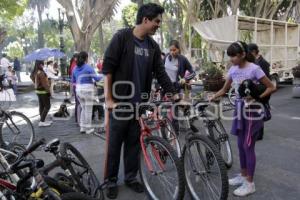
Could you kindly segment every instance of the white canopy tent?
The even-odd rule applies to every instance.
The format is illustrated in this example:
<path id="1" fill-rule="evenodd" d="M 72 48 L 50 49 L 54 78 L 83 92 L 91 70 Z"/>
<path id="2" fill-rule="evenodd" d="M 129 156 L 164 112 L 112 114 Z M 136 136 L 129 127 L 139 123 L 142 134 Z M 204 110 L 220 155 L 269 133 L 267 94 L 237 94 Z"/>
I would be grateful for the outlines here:
<path id="1" fill-rule="evenodd" d="M 220 62 L 224 61 L 223 55 L 230 43 L 240 40 L 244 41 L 257 43 L 260 49 L 261 54 L 271 63 L 273 71 L 279 71 L 283 69 L 290 69 L 296 65 L 297 59 L 299 59 L 300 45 L 300 28 L 299 24 L 285 22 L 283 21 L 271 20 L 252 17 L 235 15 L 226 17 L 225 17 L 192 24 L 193 27 L 209 45 L 208 46 L 209 54 L 212 61 L 216 62 Z"/>

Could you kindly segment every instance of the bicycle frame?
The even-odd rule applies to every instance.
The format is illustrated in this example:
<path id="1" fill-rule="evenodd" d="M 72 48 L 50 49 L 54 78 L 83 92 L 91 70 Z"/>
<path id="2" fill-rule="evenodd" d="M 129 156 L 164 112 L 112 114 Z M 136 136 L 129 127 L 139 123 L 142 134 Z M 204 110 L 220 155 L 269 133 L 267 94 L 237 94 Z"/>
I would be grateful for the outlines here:
<path id="1" fill-rule="evenodd" d="M 16 191 L 17 188 L 16 185 L 15 185 L 11 183 L 6 180 L 0 178 L 0 186 L 13 191 Z"/>
<path id="2" fill-rule="evenodd" d="M 138 119 L 141 129 L 140 128 L 141 133 L 140 138 L 140 142 L 142 150 L 147 167 L 149 171 L 153 173 L 154 172 L 154 168 L 150 160 L 148 153 L 147 153 L 144 141 L 145 141 L 145 138 L 151 136 L 151 131 L 156 129 L 159 130 L 160 128 L 159 122 L 157 120 L 156 116 L 157 116 L 156 112 L 155 112 L 148 117 L 139 116 L 139 121 Z M 160 168 L 163 172 L 165 170 L 164 165 L 159 155 L 159 153 L 152 145 L 152 148 L 151 148 L 154 154 L 154 156 L 157 160 Z M 156 127 L 151 129 L 145 124 L 145 120 L 155 120 L 156 126 Z"/>
<path id="3" fill-rule="evenodd" d="M 42 174 L 48 175 L 49 172 L 58 167 L 61 167 L 65 172 L 67 176 L 71 176 L 71 172 L 68 170 L 67 165 L 71 164 L 69 163 L 74 163 L 76 165 L 85 169 L 84 174 L 88 169 L 86 167 L 79 163 L 78 163 L 71 158 L 67 157 L 63 157 L 57 152 L 53 152 L 49 151 L 57 158 L 54 161 L 44 166 L 41 170 L 44 173 Z M 77 186 L 76 181 L 74 181 L 74 182 L 77 188 L 78 186 L 78 184 Z M 71 178 L 73 180 L 74 180 L 72 176 Z M 85 192 L 87 192 L 86 190 Z"/>
<path id="4" fill-rule="evenodd" d="M 12 155 L 17 157 L 18 155 L 10 151 L 6 150 L 2 148 L 0 148 L 0 161 L 3 166 L 4 164 L 5 169 L 9 169 L 10 168 L 10 164 L 7 161 L 4 155 L 2 154 L 4 153 Z M 10 177 L 15 184 L 20 180 L 20 179 L 17 174 L 10 174 Z"/>
<path id="5" fill-rule="evenodd" d="M 21 196 L 23 195 L 20 195 L 20 194 L 16 192 L 17 188 L 17 186 L 11 183 L 6 180 L 0 178 L 0 186 L 8 190 L 14 194 L 14 195 L 22 197 Z M 32 192 L 30 195 L 30 197 L 36 199 L 40 199 L 43 195 L 45 191 L 43 188 L 39 188 L 36 192 Z M 0 198 L 2 199 L 3 195 L 4 196 L 2 192 L 0 190 Z M 51 189 L 55 191 L 53 192 L 60 193 L 57 191 L 53 188 Z M 5 198 L 6 200 L 6 197 Z"/>
<path id="6" fill-rule="evenodd" d="M 15 135 L 13 141 L 14 141 L 16 136 L 20 134 L 20 130 L 19 129 L 16 125 L 12 119 L 12 118 L 9 112 L 3 111 L 2 111 L 4 114 L 5 119 L 4 117 L 3 120 L 3 124 L 6 123 L 7 127 L 13 132 L 14 132 Z M 10 120 L 12 124 L 17 131 L 16 133 L 13 128 L 7 123 L 7 120 Z"/>

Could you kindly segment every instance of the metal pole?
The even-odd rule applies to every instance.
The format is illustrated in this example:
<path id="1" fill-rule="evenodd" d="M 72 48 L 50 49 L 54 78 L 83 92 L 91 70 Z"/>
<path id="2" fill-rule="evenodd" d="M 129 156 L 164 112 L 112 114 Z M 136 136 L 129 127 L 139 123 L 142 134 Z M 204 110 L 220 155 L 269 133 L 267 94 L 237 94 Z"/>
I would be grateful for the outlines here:
<path id="1" fill-rule="evenodd" d="M 189 52 L 191 58 L 192 56 L 192 31 L 190 22 L 190 18 L 189 21 Z"/>
<path id="2" fill-rule="evenodd" d="M 271 44 L 270 49 L 270 55 L 271 67 L 272 67 L 274 62 L 273 59 L 273 52 L 274 38 L 273 40 L 274 33 L 273 35 L 274 32 L 273 21 L 271 21 L 270 37 L 270 46 Z"/>
<path id="3" fill-rule="evenodd" d="M 63 30 L 64 25 L 63 18 L 63 14 L 60 9 L 58 9 L 59 17 L 59 24 L 60 40 L 60 51 L 64 53 L 65 52 L 64 49 L 64 45 Z M 65 58 L 61 58 L 60 60 L 61 74 L 62 76 L 65 75 Z"/>

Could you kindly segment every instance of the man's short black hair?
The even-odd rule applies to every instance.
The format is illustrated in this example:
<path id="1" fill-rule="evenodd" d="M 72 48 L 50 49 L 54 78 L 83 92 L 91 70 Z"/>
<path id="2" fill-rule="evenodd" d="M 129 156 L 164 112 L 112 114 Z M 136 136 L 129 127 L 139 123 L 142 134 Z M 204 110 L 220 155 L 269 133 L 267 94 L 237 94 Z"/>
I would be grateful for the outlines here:
<path id="1" fill-rule="evenodd" d="M 145 17 L 150 20 L 152 20 L 159 15 L 162 15 L 164 12 L 164 8 L 157 4 L 153 3 L 147 3 L 149 4 L 145 4 L 140 7 L 137 13 L 136 23 L 137 25 L 141 24 L 143 20 Z"/>
<path id="2" fill-rule="evenodd" d="M 249 43 L 251 44 L 248 44 L 248 48 L 249 52 L 256 51 L 254 52 L 259 53 L 259 49 L 257 45 L 258 44 L 253 43 Z"/>

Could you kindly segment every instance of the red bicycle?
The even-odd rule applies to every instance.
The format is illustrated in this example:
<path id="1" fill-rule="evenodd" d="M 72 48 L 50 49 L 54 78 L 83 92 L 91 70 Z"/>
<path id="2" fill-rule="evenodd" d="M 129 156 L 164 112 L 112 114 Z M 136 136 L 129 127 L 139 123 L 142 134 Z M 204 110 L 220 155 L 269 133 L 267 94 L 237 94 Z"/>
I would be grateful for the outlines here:
<path id="1" fill-rule="evenodd" d="M 154 106 L 146 105 L 141 106 L 139 110 L 139 122 L 141 129 L 140 142 L 142 151 L 142 155 L 140 159 L 140 173 L 141 179 L 145 186 L 146 192 L 151 199 L 174 199 L 176 200 L 183 199 L 184 195 L 185 187 L 184 170 L 183 165 L 175 150 L 172 147 L 163 137 L 157 136 L 161 130 L 161 124 L 164 122 L 158 118 L 157 111 L 157 107 L 161 102 L 156 102 Z"/>

